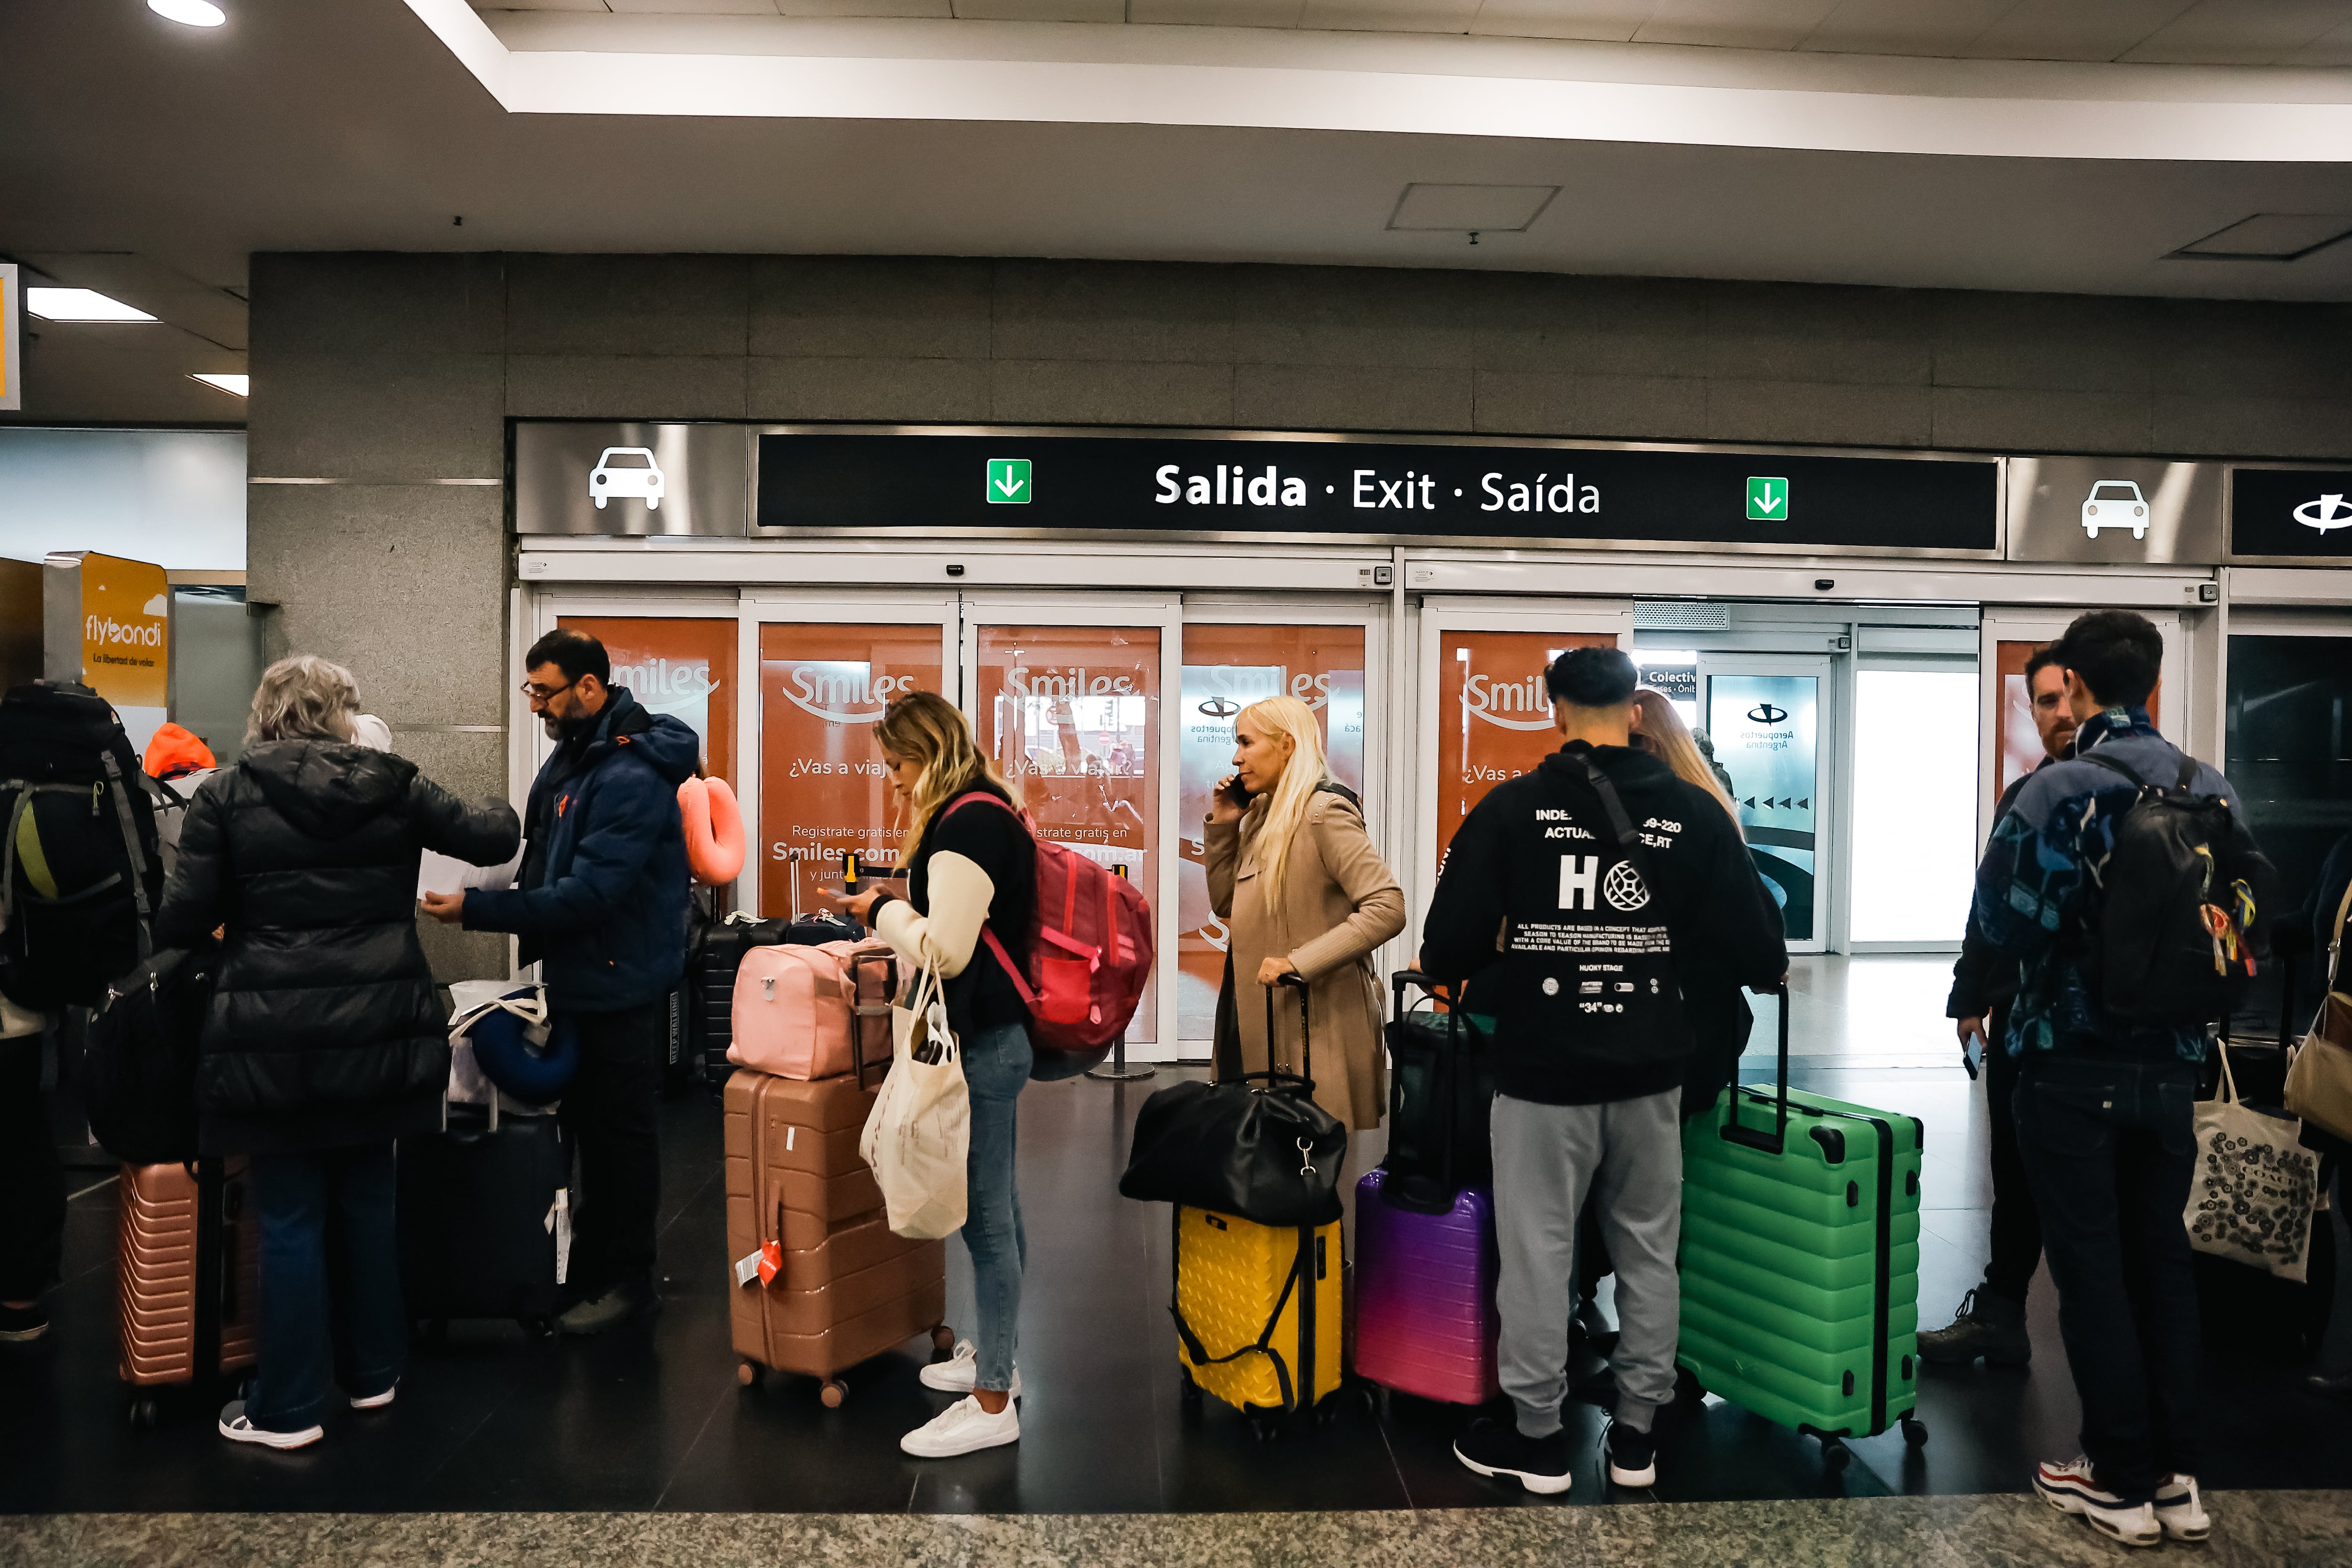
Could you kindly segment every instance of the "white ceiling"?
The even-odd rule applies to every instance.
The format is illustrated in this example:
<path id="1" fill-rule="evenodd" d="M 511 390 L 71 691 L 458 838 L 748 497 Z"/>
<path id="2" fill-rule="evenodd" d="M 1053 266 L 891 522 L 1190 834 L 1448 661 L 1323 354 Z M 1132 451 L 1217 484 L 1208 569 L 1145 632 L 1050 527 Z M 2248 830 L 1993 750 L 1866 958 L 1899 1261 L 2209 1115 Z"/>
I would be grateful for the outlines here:
<path id="1" fill-rule="evenodd" d="M 244 369 L 243 286 L 251 252 L 281 249 L 677 251 L 1092 257 L 1742 278 L 1912 286 L 2293 300 L 2352 300 L 2352 242 L 2288 263 L 2164 260 L 2176 248 L 2259 212 L 2352 214 L 2352 76 L 2311 53 L 2347 27 L 2347 5 L 1920 0 L 1461 1 L 1453 26 L 1611 25 L 1646 40 L 1685 26 L 1740 48 L 1315 31 L 1376 16 L 1363 0 L 1117 0 L 1118 27 L 991 21 L 1038 0 L 953 0 L 967 20 L 844 20 L 499 13 L 484 29 L 457 0 L 225 0 L 230 25 L 206 33 L 163 23 L 136 0 L 11 0 L 0 8 L 0 58 L 19 62 L 0 99 L 0 255 L 153 310 L 162 328 L 35 326 L 26 370 L 51 419 L 190 422 L 239 419 L 239 401 L 185 379 L 187 371 Z M 1909 27 L 1910 48 L 2054 47 L 2056 20 L 2081 19 L 2077 61 L 2168 47 L 2273 48 L 2295 68 L 1874 58 L 1826 52 L 1875 17 Z M 1525 233 L 1465 237 L 1386 226 L 1412 183 L 1560 186 Z M 622 99 L 519 113 L 485 81 L 536 70 L 520 91 L 577 92 L 572 70 L 671 71 L 686 113 Z M 1028 112 L 982 71 L 1059 71 Z M 439 5 L 479 34 L 463 60 L 424 19 Z M 868 83 L 881 102 L 826 109 L 825 83 Z M 690 96 L 706 80 L 746 82 L 747 109 Z M 815 97 L 772 102 L 771 68 L 798 71 Z M 1514 93 L 1554 95 L 1513 121 L 1494 110 Z M 1150 26 L 1178 5 L 1217 26 Z M 1436 0 L 1381 13 L 1423 27 Z M 1157 123 L 1132 108 L 1147 93 L 1176 110 Z M 870 11 L 898 0 L 782 0 Z M 1775 53 L 1744 32 L 1777 16 Z"/>
<path id="2" fill-rule="evenodd" d="M 887 17 L 1409 32 L 1694 46 L 1743 49 L 1973 58 L 2176 64 L 2352 66 L 2352 0 L 470 0 L 476 10 L 812 17 Z"/>

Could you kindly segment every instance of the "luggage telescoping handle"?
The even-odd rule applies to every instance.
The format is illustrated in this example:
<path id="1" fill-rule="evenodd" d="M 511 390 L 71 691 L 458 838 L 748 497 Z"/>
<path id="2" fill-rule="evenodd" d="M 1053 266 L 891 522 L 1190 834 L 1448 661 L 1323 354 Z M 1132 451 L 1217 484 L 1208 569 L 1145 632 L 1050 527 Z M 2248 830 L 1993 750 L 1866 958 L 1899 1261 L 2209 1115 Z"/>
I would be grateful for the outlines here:
<path id="1" fill-rule="evenodd" d="M 1269 1089 L 1280 1081 L 1301 1084 L 1311 1093 L 1315 1086 L 1311 1074 L 1311 1039 L 1308 1024 L 1309 984 L 1294 971 L 1281 976 L 1276 986 L 1265 986 L 1267 1058 L 1270 1070 L 1258 1073 L 1244 1072 L 1236 1081 L 1264 1080 Z M 1275 1063 L 1275 997 L 1277 987 L 1293 987 L 1298 992 L 1301 1017 L 1302 1048 L 1301 1072 L 1294 1073 Z"/>
<path id="2" fill-rule="evenodd" d="M 1728 1117 L 1721 1131 L 1722 1138 L 1776 1155 L 1783 1152 L 1789 1110 L 1788 1086 L 1790 1023 L 1790 992 L 1785 981 L 1775 989 L 1777 1006 L 1777 1107 L 1775 1126 L 1769 1132 L 1743 1125 L 1740 1121 L 1738 1087 L 1735 1081 L 1727 1108 Z"/>

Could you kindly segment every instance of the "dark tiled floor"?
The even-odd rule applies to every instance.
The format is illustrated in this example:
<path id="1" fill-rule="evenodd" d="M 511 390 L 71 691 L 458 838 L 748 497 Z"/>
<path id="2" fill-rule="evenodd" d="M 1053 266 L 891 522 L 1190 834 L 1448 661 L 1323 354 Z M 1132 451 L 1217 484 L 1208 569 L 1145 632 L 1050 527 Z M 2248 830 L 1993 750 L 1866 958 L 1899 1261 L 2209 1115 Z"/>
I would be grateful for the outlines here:
<path id="1" fill-rule="evenodd" d="M 1033 1087 L 1023 1101 L 1022 1183 L 1032 1248 L 1024 1325 L 1024 1436 L 1018 1447 L 925 1465 L 902 1458 L 895 1439 L 941 1403 L 916 1382 L 921 1341 L 851 1373 L 849 1403 L 827 1412 L 810 1381 L 772 1376 L 758 1393 L 738 1388 L 729 1341 L 717 1113 L 700 1098 L 668 1105 L 663 1250 L 668 1308 L 656 1322 L 598 1341 L 534 1343 L 507 1324 L 458 1324 L 446 1344 L 421 1344 L 395 1409 L 380 1417 L 340 1416 L 316 1449 L 283 1456 L 224 1444 L 205 1412 L 183 1405 L 152 1433 L 129 1428 L 112 1364 L 110 1187 L 72 1204 L 67 1282 L 47 1342 L 0 1351 L 0 1511 L 341 1510 L 358 1512 L 647 1510 L 1052 1514 L 1476 1508 L 1527 1500 L 1466 1474 L 1448 1451 L 1465 1413 L 1400 1397 L 1378 1418 L 1358 1406 L 1330 1428 L 1261 1447 L 1230 1411 L 1187 1418 L 1176 1396 L 1165 1209 L 1126 1203 L 1113 1191 L 1133 1112 L 1153 1086 L 1078 1081 Z M 1727 1500 L 2019 1491 L 2034 1456 L 2074 1452 L 2076 1415 L 2045 1278 L 2030 1305 L 2037 1356 L 2023 1372 L 1926 1372 L 1921 1407 L 1932 1441 L 1913 1452 L 1895 1435 L 1858 1442 L 1849 1468 L 1830 1469 L 1811 1440 L 1721 1404 L 1664 1455 L 1658 1500 Z M 1891 978 L 1916 994 L 1941 967 L 1908 963 L 1916 974 L 1864 971 L 1868 986 L 1820 965 L 1797 1003 L 1799 1086 L 1920 1115 L 1928 1127 L 1921 1315 L 1939 1324 L 1979 1271 L 1984 1253 L 1983 1100 L 1916 1018 L 1902 1039 L 1876 1039 L 1861 1015 Z M 2266 1356 L 2263 1324 L 2247 1323 L 2205 1369 L 2211 1488 L 2341 1487 L 2352 1479 L 2352 1407 L 2304 1392 L 2299 1366 Z M 950 1245 L 950 1320 L 970 1322 L 970 1270 Z M 1607 1497 L 1589 1441 L 1570 1500 Z M 1572 1411 L 1574 1429 L 1597 1441 L 1604 1413 L 1588 1405 Z M 1743 1076 L 1769 1079 L 1769 1058 L 1756 1057 Z M 2334 1362 L 2352 1360 L 2340 1321 Z M 1941 985 L 1919 1005 L 1933 1022 Z"/>

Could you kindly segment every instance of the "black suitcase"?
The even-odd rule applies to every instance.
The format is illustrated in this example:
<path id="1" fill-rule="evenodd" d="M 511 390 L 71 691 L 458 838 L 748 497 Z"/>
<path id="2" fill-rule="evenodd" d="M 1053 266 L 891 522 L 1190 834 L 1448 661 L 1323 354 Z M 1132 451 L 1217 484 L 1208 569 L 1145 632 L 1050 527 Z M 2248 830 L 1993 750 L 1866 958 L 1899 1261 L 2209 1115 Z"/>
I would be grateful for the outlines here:
<path id="1" fill-rule="evenodd" d="M 491 1113 L 485 1106 L 450 1105 L 446 1131 L 401 1140 L 398 1150 L 398 1212 L 404 1290 L 409 1317 L 441 1327 L 451 1318 L 512 1318 L 535 1335 L 551 1334 L 569 1254 L 571 1147 L 554 1114 Z"/>
<path id="2" fill-rule="evenodd" d="M 1389 1200 L 1424 1213 L 1450 1212 L 1461 1188 L 1491 1181 L 1492 1159 L 1488 1118 L 1494 1094 L 1494 1063 L 1486 1028 L 1459 1004 L 1459 989 L 1444 997 L 1437 982 L 1420 971 L 1406 969 L 1392 975 L 1393 1016 L 1385 1031 L 1391 1061 L 1390 1140 L 1382 1166 L 1390 1174 Z M 1448 1002 L 1448 1011 L 1408 1010 L 1409 994 L 1415 990 Z"/>
<path id="3" fill-rule="evenodd" d="M 759 920 L 739 913 L 698 928 L 689 943 L 683 990 L 681 1054 L 689 1060 L 703 1084 L 715 1096 L 721 1095 L 728 1079 L 736 1069 L 726 1055 L 731 1044 L 731 1014 L 736 973 L 744 953 L 753 947 L 784 944 L 790 922 L 780 920 Z"/>

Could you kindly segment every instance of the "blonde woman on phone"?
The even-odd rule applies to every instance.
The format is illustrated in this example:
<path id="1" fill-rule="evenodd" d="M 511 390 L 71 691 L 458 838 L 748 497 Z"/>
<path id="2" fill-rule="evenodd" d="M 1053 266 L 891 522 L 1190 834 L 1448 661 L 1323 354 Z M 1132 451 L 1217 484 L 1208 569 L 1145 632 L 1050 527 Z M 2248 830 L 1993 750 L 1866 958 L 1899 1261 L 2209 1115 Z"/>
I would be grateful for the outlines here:
<path id="1" fill-rule="evenodd" d="M 1356 796 L 1330 777 L 1316 715 L 1300 700 L 1280 695 L 1245 707 L 1235 721 L 1234 773 L 1218 784 L 1206 821 L 1204 859 L 1212 909 L 1228 925 L 1234 994 L 1233 1042 L 1220 1041 L 1220 1056 L 1234 1049 L 1238 1062 L 1219 1061 L 1220 1072 L 1269 1070 L 1265 990 L 1293 972 L 1308 982 L 1317 1101 L 1351 1129 L 1379 1127 L 1387 1101 L 1381 987 L 1370 963 L 1373 951 L 1404 929 L 1407 913 L 1400 887 L 1370 839 Z M 1275 1058 L 1304 1071 L 1297 1004 L 1286 994 L 1276 998 Z"/>

